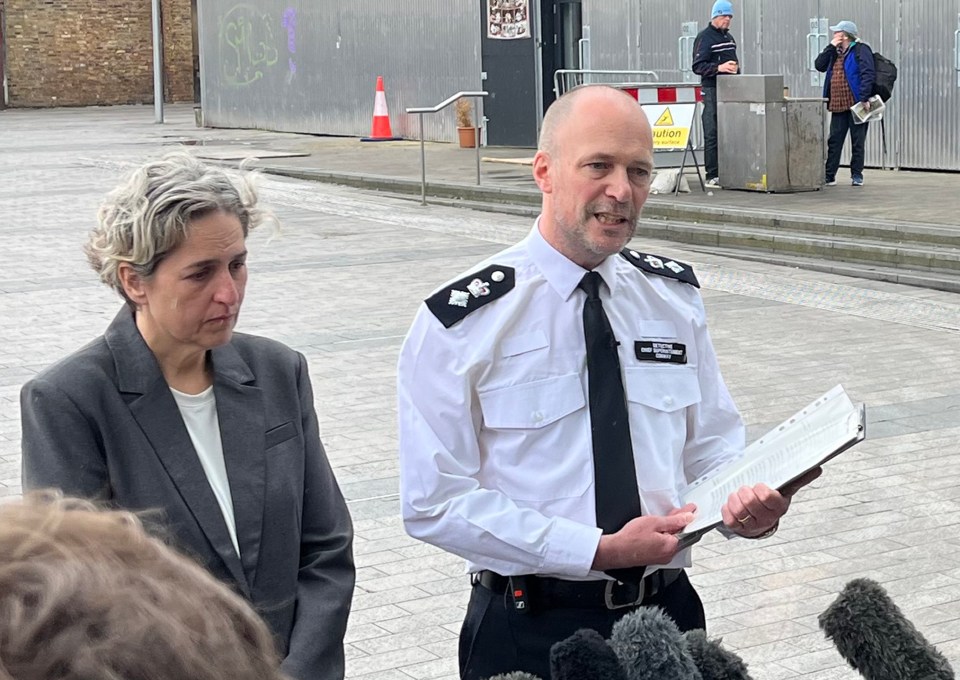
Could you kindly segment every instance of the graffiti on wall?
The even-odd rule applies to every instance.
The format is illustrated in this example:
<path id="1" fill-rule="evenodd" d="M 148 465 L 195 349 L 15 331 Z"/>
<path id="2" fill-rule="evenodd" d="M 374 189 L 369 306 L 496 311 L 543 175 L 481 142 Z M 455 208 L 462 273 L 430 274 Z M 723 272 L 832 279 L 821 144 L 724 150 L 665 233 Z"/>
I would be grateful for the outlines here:
<path id="1" fill-rule="evenodd" d="M 264 70 L 278 63 L 279 59 L 274 18 L 252 6 L 240 4 L 233 7 L 221 18 L 219 41 L 221 70 L 226 83 L 235 86 L 248 85 L 264 77 Z"/>
<path id="2" fill-rule="evenodd" d="M 288 58 L 288 82 L 291 81 L 297 70 L 294 56 L 296 53 L 296 28 L 297 14 L 295 8 L 289 7 L 284 11 L 281 23 L 287 32 L 287 48 L 290 56 Z"/>

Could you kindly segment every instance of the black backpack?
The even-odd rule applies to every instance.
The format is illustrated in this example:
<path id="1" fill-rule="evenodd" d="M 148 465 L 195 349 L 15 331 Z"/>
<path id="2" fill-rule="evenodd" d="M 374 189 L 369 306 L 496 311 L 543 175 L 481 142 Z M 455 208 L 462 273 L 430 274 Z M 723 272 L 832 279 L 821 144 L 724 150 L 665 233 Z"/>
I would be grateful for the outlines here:
<path id="1" fill-rule="evenodd" d="M 873 88 L 873 95 L 879 95 L 884 102 L 890 99 L 897 77 L 898 73 L 896 65 L 891 61 L 879 53 L 874 52 L 873 55 L 875 67 L 875 80 Z"/>

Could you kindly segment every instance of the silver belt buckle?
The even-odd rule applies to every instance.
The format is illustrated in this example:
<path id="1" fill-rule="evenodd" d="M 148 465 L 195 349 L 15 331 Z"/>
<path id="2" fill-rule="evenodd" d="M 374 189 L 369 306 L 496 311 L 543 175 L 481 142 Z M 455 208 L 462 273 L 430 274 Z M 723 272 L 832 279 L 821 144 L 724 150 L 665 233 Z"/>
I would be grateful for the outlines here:
<path id="1" fill-rule="evenodd" d="M 605 605 L 608 610 L 614 610 L 622 608 L 633 607 L 641 605 L 645 597 L 646 585 L 646 579 L 642 579 L 639 584 L 639 590 L 637 599 L 635 601 L 622 603 L 615 603 L 613 600 L 613 591 L 615 586 L 621 582 L 614 580 L 609 580 L 606 582 L 604 595 Z"/>

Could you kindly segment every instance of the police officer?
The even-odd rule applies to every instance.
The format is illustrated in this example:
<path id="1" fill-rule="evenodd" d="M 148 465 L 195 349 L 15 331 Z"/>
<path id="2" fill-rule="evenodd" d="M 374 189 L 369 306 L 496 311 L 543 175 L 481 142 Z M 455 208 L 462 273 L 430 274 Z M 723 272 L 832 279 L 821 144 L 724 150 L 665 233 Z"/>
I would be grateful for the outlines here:
<path id="1" fill-rule="evenodd" d="M 712 7 L 710 24 L 695 39 L 692 70 L 701 77 L 701 90 L 703 99 L 702 120 L 704 139 L 704 161 L 707 187 L 720 188 L 718 154 L 716 81 L 718 76 L 739 73 L 740 69 L 736 51 L 736 43 L 729 29 L 733 16 L 733 4 L 727 0 L 717 0 Z"/>
<path id="2" fill-rule="evenodd" d="M 460 638 L 460 676 L 471 680 L 519 670 L 550 678 L 550 645 L 587 626 L 607 636 L 618 617 L 640 605 L 661 605 L 684 630 L 705 627 L 703 607 L 682 569 L 690 564 L 689 550 L 680 548 L 678 534 L 693 519 L 694 506 L 680 506 L 678 489 L 743 450 L 744 426 L 720 375 L 694 273 L 682 262 L 625 249 L 648 194 L 653 166 L 652 129 L 636 101 L 615 88 L 599 85 L 576 88 L 556 101 L 545 115 L 532 173 L 543 195 L 541 214 L 527 238 L 441 288 L 421 306 L 403 345 L 398 368 L 401 504 L 407 533 L 466 558 L 474 586 Z M 733 493 L 722 511 L 728 530 L 752 539 L 771 534 L 791 499 L 762 485 Z"/>

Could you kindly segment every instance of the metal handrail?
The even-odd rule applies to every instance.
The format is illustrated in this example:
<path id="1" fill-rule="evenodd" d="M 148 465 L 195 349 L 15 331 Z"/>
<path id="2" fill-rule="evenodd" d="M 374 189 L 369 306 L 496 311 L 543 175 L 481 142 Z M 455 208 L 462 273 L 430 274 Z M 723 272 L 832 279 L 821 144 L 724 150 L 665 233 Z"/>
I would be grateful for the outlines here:
<path id="1" fill-rule="evenodd" d="M 652 77 L 654 81 L 659 81 L 659 75 L 657 72 L 645 70 L 605 70 L 583 69 L 557 69 L 554 74 L 554 92 L 557 98 L 564 94 L 561 90 L 561 83 L 564 76 L 571 74 L 588 76 L 588 78 L 595 75 L 640 76 L 647 76 Z M 624 82 L 627 78 L 621 78 Z M 609 83 L 600 83 L 603 84 L 611 84 Z"/>
<path id="2" fill-rule="evenodd" d="M 442 102 L 432 107 L 413 107 L 405 109 L 407 114 L 419 114 L 419 131 L 421 155 L 421 205 L 426 205 L 426 185 L 425 152 L 423 118 L 425 114 L 438 112 L 460 99 L 464 97 L 471 97 L 475 98 L 474 107 L 474 119 L 476 159 L 476 182 L 479 187 L 481 182 L 480 169 L 480 152 L 479 99 L 488 95 L 487 91 L 461 91 L 449 97 Z"/>

